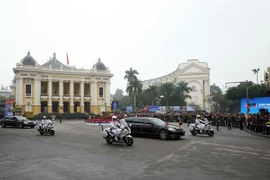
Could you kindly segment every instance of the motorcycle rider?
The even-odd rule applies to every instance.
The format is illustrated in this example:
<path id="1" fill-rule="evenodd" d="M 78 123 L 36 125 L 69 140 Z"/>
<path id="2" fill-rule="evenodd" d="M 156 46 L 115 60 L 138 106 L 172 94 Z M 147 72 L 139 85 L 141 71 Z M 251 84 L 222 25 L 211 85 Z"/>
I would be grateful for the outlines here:
<path id="1" fill-rule="evenodd" d="M 110 124 L 111 127 L 110 128 L 111 133 L 114 135 L 116 141 L 118 141 L 118 133 L 119 129 L 121 126 L 121 124 L 117 122 L 117 116 L 112 116 L 112 120 Z"/>
<path id="2" fill-rule="evenodd" d="M 200 132 L 201 134 L 204 127 L 204 121 L 202 116 L 198 115 L 196 116 L 195 125 Z"/>
<path id="3" fill-rule="evenodd" d="M 42 129 L 45 129 L 47 123 L 46 116 L 43 116 L 43 118 L 41 122 L 41 125 Z"/>

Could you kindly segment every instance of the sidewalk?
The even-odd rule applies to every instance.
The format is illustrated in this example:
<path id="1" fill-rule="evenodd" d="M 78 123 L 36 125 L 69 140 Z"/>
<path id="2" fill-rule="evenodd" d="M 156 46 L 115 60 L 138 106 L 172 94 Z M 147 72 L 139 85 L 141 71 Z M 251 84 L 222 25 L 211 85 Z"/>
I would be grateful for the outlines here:
<path id="1" fill-rule="evenodd" d="M 262 137 L 269 138 L 270 138 L 270 135 L 260 134 L 262 133 L 257 133 L 253 131 L 246 128 L 245 128 L 242 130 L 250 134 Z"/>

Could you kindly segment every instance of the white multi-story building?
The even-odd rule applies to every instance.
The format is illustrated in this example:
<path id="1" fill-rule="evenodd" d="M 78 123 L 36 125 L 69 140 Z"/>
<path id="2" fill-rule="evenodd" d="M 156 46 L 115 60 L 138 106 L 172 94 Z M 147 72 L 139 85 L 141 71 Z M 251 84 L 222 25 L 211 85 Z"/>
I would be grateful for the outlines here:
<path id="1" fill-rule="evenodd" d="M 102 63 L 100 59 L 95 63 L 91 69 L 77 69 L 73 66 L 67 66 L 56 59 L 56 54 L 54 53 L 52 58 L 41 66 L 28 52 L 27 54 L 13 69 L 15 76 L 12 87 L 15 98 L 15 108 L 20 109 L 23 113 L 27 112 L 29 114 L 36 115 L 42 112 L 53 113 L 86 113 L 93 112 L 91 113 L 101 114 L 102 112 L 111 111 L 110 92 L 110 80 L 113 75 L 106 66 Z"/>
<path id="2" fill-rule="evenodd" d="M 190 59 L 185 63 L 179 64 L 178 68 L 173 72 L 167 75 L 160 77 L 143 81 L 142 80 L 143 88 L 143 89 L 147 89 L 150 86 L 158 86 L 164 83 L 169 82 L 176 84 L 182 81 L 186 82 L 188 83 L 188 87 L 192 88 L 192 91 L 188 94 L 192 97 L 191 98 L 186 100 L 187 104 L 195 104 L 200 106 L 203 110 L 210 111 L 210 105 L 208 101 L 207 100 L 210 95 L 210 68 L 209 68 L 207 63 L 205 62 L 201 62 L 196 59 Z"/>

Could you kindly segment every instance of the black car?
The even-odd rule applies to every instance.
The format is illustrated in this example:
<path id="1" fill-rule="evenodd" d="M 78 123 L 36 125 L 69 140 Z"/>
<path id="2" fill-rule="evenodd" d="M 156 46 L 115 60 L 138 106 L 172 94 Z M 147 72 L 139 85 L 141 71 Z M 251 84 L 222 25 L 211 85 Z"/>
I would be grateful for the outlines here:
<path id="1" fill-rule="evenodd" d="M 125 119 L 128 124 L 131 124 L 131 131 L 132 135 L 140 135 L 155 136 L 160 138 L 161 139 L 176 138 L 180 138 L 180 137 L 185 135 L 185 131 L 181 127 L 173 125 L 166 125 L 166 123 L 160 119 L 156 118 L 142 117 L 127 117 L 129 118 L 125 118 Z"/>
<path id="2" fill-rule="evenodd" d="M 0 126 L 1 124 L 2 128 L 4 128 L 8 126 L 17 127 L 21 128 L 28 127 L 34 128 L 35 126 L 35 122 L 31 120 L 29 120 L 25 117 L 21 116 L 8 116 L 6 117 L 1 120 L 0 121 Z"/>

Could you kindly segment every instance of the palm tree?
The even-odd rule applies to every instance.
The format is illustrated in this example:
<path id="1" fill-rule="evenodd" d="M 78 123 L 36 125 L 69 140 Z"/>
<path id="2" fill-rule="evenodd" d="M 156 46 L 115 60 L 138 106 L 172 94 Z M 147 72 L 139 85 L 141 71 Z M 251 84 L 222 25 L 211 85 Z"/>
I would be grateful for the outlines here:
<path id="1" fill-rule="evenodd" d="M 154 105 L 154 101 L 156 98 L 158 94 L 157 90 L 157 86 L 149 86 L 148 90 L 147 88 L 146 91 L 149 95 L 151 98 L 151 105 L 153 106 Z"/>
<path id="2" fill-rule="evenodd" d="M 127 74 L 124 77 L 124 79 L 127 79 L 128 83 L 128 85 L 126 89 L 126 93 L 127 92 L 130 94 L 128 95 L 133 95 L 134 101 L 134 111 L 136 111 L 136 97 L 138 94 L 138 93 L 142 91 L 142 85 L 141 81 L 139 81 L 136 75 L 138 75 L 139 74 L 137 70 L 133 70 L 130 66 L 130 69 L 124 72 Z"/>
<path id="3" fill-rule="evenodd" d="M 161 94 L 163 94 L 165 98 L 166 102 L 167 107 L 169 104 L 169 100 L 172 96 L 175 88 L 175 85 L 172 83 L 164 83 L 166 84 L 162 84 L 160 88 Z"/>
<path id="4" fill-rule="evenodd" d="M 127 79 L 129 83 L 133 81 L 134 81 L 138 80 L 136 75 L 138 75 L 140 74 L 136 71 L 138 70 L 133 70 L 130 66 L 130 70 L 128 71 L 129 70 L 125 71 L 126 75 L 125 74 L 124 79 Z"/>
<path id="5" fill-rule="evenodd" d="M 136 111 L 136 97 L 138 94 L 139 93 L 142 91 L 142 85 L 141 81 L 137 80 L 134 80 L 130 82 L 126 89 L 126 92 L 130 94 L 128 95 L 133 95 L 134 101 L 134 111 Z"/>
<path id="6" fill-rule="evenodd" d="M 183 81 L 182 81 L 178 83 L 175 90 L 176 94 L 179 98 L 180 104 L 186 102 L 184 101 L 188 98 L 191 99 L 191 96 L 187 94 L 191 91 L 192 91 L 192 88 L 188 87 L 188 83 Z"/>

